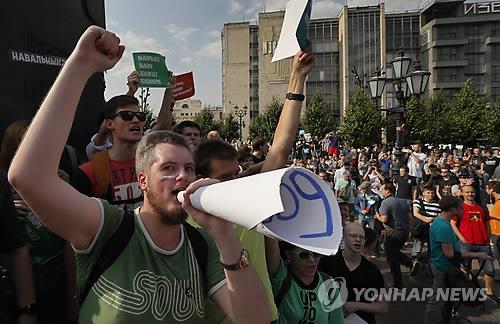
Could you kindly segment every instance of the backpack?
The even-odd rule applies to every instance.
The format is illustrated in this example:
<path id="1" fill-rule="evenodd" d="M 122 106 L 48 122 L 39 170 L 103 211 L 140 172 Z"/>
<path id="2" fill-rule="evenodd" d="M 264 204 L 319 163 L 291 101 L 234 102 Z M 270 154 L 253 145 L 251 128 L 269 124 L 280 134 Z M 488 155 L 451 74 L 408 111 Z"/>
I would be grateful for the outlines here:
<path id="1" fill-rule="evenodd" d="M 107 200 L 110 204 L 115 205 L 120 205 L 122 208 L 125 204 L 129 210 L 135 209 L 136 204 L 143 201 L 143 197 L 142 195 L 138 197 L 130 199 L 122 200 L 117 201 L 113 200 L 113 188 L 111 164 L 107 151 L 101 151 L 95 153 L 90 161 L 93 167 L 96 180 L 96 186 L 92 190 L 92 196 L 100 198 Z"/>
<path id="2" fill-rule="evenodd" d="M 133 211 L 125 209 L 122 219 L 118 227 L 105 244 L 101 253 L 98 257 L 96 262 L 90 272 L 89 278 L 85 285 L 80 291 L 76 297 L 80 305 L 82 305 L 91 289 L 104 272 L 114 263 L 125 249 L 132 237 L 135 228 L 135 224 Z M 198 230 L 187 222 L 183 222 L 187 237 L 191 245 L 201 273 L 205 274 L 207 269 L 208 257 L 208 245 L 205 239 Z"/>
<path id="3" fill-rule="evenodd" d="M 101 151 L 95 153 L 92 158 L 91 161 L 94 171 L 96 179 L 96 186 L 93 191 L 94 197 L 108 197 L 112 191 L 112 174 L 111 167 L 107 151 Z"/>

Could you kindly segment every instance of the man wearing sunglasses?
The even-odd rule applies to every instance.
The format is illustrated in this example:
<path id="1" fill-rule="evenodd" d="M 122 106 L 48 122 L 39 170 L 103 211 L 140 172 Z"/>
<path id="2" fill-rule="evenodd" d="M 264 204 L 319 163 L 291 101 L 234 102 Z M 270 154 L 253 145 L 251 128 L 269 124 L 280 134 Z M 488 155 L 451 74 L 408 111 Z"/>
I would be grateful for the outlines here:
<path id="1" fill-rule="evenodd" d="M 90 161 L 80 166 L 82 172 L 78 172 L 73 183 L 74 187 L 84 194 L 105 199 L 114 204 L 132 209 L 141 204 L 143 199 L 142 192 L 139 187 L 135 171 L 135 154 L 137 146 L 144 133 L 144 123 L 147 115 L 139 110 L 139 102 L 134 96 L 120 95 L 112 98 L 106 103 L 104 115 L 105 119 L 105 125 L 112 137 L 113 145 L 107 150 L 95 153 Z"/>

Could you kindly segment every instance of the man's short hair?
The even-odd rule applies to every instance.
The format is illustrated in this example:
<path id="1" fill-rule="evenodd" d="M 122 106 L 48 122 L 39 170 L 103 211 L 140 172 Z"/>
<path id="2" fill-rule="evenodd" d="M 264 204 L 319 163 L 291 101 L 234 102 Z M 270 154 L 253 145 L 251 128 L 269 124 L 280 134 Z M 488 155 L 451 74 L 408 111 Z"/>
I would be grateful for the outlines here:
<path id="1" fill-rule="evenodd" d="M 399 170 L 404 169 L 408 174 L 409 170 L 408 166 L 404 165 L 401 165 L 399 169 L 401 169 Z"/>
<path id="2" fill-rule="evenodd" d="M 449 211 L 454 208 L 459 208 L 463 202 L 460 198 L 453 196 L 449 195 L 446 195 L 440 199 L 439 204 L 441 211 Z"/>
<path id="3" fill-rule="evenodd" d="M 183 136 L 173 132 L 164 130 L 157 131 L 152 131 L 142 137 L 142 138 L 138 145 L 135 156 L 136 172 L 138 174 L 145 171 L 150 169 L 151 165 L 155 162 L 157 157 L 155 149 L 158 144 L 169 144 L 184 147 L 190 152 L 191 152 L 190 146 L 186 138 Z"/>
<path id="4" fill-rule="evenodd" d="M 425 191 L 433 191 L 436 189 L 430 184 L 422 184 L 420 187 L 420 188 L 422 192 Z"/>
<path id="5" fill-rule="evenodd" d="M 194 158 L 196 169 L 196 174 L 203 177 L 207 177 L 212 173 L 211 166 L 211 162 L 214 160 L 235 160 L 239 157 L 238 153 L 235 148 L 226 142 L 221 140 L 208 140 L 201 143 L 198 147 L 194 153 Z"/>
<path id="6" fill-rule="evenodd" d="M 382 186 L 383 187 L 390 192 L 391 195 L 394 195 L 396 191 L 394 184 L 391 182 L 387 182 L 389 181 L 385 182 L 384 182 Z"/>
<path id="7" fill-rule="evenodd" d="M 491 180 L 487 183 L 486 187 L 493 190 L 494 193 L 500 194 L 500 181 L 495 180 Z"/>
<path id="8" fill-rule="evenodd" d="M 104 116 L 106 118 L 110 118 L 115 115 L 118 109 L 129 105 L 139 105 L 139 101 L 134 96 L 124 95 L 113 96 L 110 100 L 107 101 L 105 105 Z"/>
<path id="9" fill-rule="evenodd" d="M 182 134 L 184 128 L 188 127 L 195 128 L 201 133 L 201 128 L 198 124 L 194 122 L 189 120 L 187 120 L 180 122 L 181 123 L 175 125 L 172 129 L 175 133 Z"/>
<path id="10" fill-rule="evenodd" d="M 261 147 L 266 144 L 266 142 L 263 138 L 259 137 L 255 137 L 252 141 L 252 150 L 257 151 L 258 149 L 259 151 Z"/>

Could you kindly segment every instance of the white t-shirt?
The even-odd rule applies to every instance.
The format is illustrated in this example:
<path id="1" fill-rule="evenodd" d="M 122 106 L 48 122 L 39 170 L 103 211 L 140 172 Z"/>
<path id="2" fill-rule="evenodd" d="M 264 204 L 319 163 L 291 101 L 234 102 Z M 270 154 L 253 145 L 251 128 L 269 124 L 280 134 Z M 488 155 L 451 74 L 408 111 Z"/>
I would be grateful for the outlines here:
<path id="1" fill-rule="evenodd" d="M 408 160 L 408 164 L 407 164 L 409 171 L 409 175 L 418 178 L 422 178 L 423 176 L 422 172 L 425 158 L 427 157 L 425 153 L 420 152 L 420 153 L 413 152 L 410 156 Z M 416 158 L 417 159 L 421 161 L 422 162 L 417 162 Z"/>

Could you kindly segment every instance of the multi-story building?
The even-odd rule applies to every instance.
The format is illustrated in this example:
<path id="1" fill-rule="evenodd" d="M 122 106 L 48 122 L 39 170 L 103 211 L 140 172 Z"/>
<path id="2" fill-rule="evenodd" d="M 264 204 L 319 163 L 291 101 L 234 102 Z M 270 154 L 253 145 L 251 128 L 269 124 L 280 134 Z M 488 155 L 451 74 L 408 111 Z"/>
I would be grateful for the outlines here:
<path id="1" fill-rule="evenodd" d="M 385 69 L 383 69 L 387 78 L 393 78 L 394 76 L 392 69 L 391 60 L 402 54 L 406 57 L 410 57 L 414 63 L 418 63 L 420 59 L 420 34 L 419 23 L 420 15 L 417 10 L 412 12 L 398 13 L 385 13 L 385 30 L 382 37 L 384 41 L 385 50 L 382 51 L 385 53 Z M 399 104 L 396 99 L 396 95 L 394 83 L 386 83 L 384 103 L 387 109 L 396 108 Z"/>
<path id="2" fill-rule="evenodd" d="M 432 72 L 429 88 L 429 94 L 441 88 L 450 99 L 459 89 L 467 78 L 472 78 L 478 88 L 493 98 L 500 98 L 500 1 L 484 3 L 466 3 L 462 0 L 431 0 L 420 10 L 401 12 L 386 12 L 384 4 L 362 7 L 343 7 L 337 17 L 310 20 L 309 36 L 312 41 L 316 60 L 306 84 L 306 105 L 314 93 L 319 92 L 334 115 L 341 118 L 355 89 L 362 88 L 368 92 L 366 81 L 379 70 L 389 79 L 380 104 L 389 109 L 399 106 L 395 96 L 394 83 L 389 80 L 394 76 L 390 62 L 402 52 L 416 63 L 421 63 L 421 67 Z M 275 96 L 282 100 L 287 89 L 287 83 L 290 75 L 291 59 L 270 63 L 278 42 L 284 15 L 284 11 L 259 14 L 258 25 L 246 22 L 225 24 L 222 38 L 223 48 L 223 107 L 225 114 L 237 106 L 249 106 L 249 114 L 245 117 L 247 126 L 250 119 L 258 115 Z M 245 128 L 244 137 L 249 132 Z"/>
<path id="3" fill-rule="evenodd" d="M 190 99 L 186 99 L 184 100 L 180 100 L 175 103 L 172 114 L 174 119 L 177 123 L 181 122 L 185 120 L 191 120 L 191 121 L 195 118 L 197 114 L 201 112 L 202 108 L 202 103 L 200 100 Z"/>
<path id="4" fill-rule="evenodd" d="M 500 98 L 500 1 L 491 1 L 470 3 L 459 0 L 435 0 L 428 3 L 421 11 L 422 60 L 424 68 L 432 72 L 429 82 L 429 93 L 442 90 L 446 98 L 451 99 L 467 79 L 472 79 L 476 88 L 494 100 Z"/>
<path id="5" fill-rule="evenodd" d="M 306 91 L 309 95 L 305 98 L 308 105 L 313 95 L 317 92 L 321 95 L 326 105 L 333 113 L 335 117 L 340 117 L 340 85 L 339 62 L 338 19 L 334 18 L 316 19 L 311 21 L 309 28 L 309 37 L 313 45 L 313 50 L 315 54 L 315 64 L 313 69 L 309 74 L 306 85 Z"/>
<path id="6" fill-rule="evenodd" d="M 196 116 L 204 109 L 209 110 L 212 114 L 215 121 L 223 120 L 223 116 L 222 107 L 212 106 L 207 106 L 203 107 L 201 101 L 196 99 L 183 99 L 185 100 L 180 100 L 175 103 L 172 114 L 174 119 L 177 123 L 187 120 L 193 121 Z"/>

